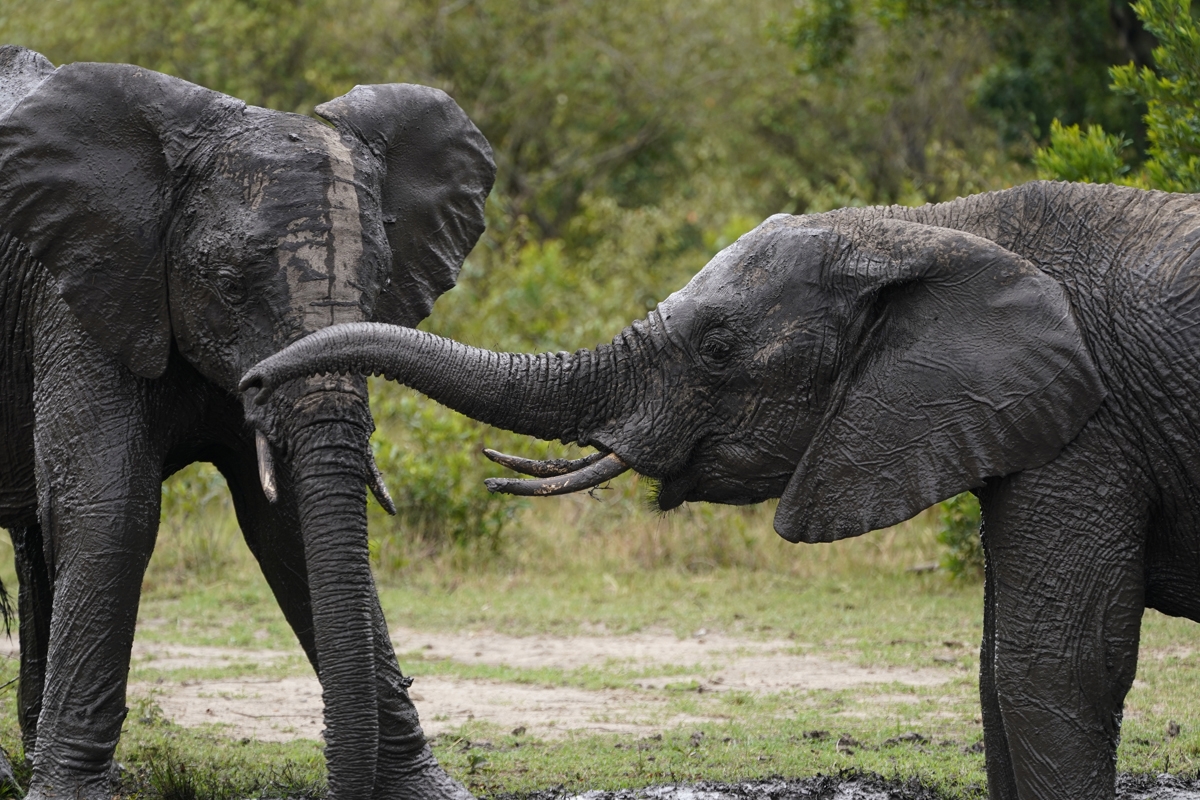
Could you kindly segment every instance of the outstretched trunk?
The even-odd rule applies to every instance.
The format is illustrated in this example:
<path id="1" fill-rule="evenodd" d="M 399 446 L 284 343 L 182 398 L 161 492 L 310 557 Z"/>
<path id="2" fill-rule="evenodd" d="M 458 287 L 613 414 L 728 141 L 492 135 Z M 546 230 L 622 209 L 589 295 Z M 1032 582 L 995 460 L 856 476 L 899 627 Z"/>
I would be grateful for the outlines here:
<path id="1" fill-rule="evenodd" d="M 290 464 L 297 497 L 310 586 L 315 645 L 325 707 L 325 734 L 330 798 L 356 798 L 372 796 L 379 740 L 379 732 L 371 610 L 375 601 L 373 579 L 369 567 L 365 490 L 369 429 L 344 410 L 345 405 L 363 400 L 325 391 L 302 398 L 295 413 L 304 422 L 292 432 Z"/>
<path id="2" fill-rule="evenodd" d="M 471 418 L 519 433 L 550 440 L 605 446 L 591 437 L 598 431 L 611 425 L 629 406 L 638 387 L 632 362 L 643 348 L 639 340 L 649 335 L 655 324 L 653 313 L 648 322 L 637 322 L 618 335 L 611 344 L 573 353 L 514 354 L 488 351 L 412 329 L 374 323 L 352 323 L 327 327 L 255 366 L 242 381 L 242 390 L 259 388 L 259 403 L 282 382 L 305 375 L 324 373 L 376 374 L 398 381 Z"/>

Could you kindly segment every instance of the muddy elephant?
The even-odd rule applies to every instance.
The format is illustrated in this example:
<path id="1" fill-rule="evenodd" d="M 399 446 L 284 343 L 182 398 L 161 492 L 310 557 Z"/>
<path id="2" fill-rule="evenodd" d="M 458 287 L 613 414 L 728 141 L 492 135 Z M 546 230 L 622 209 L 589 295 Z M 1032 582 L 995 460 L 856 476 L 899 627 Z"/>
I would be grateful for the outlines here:
<path id="1" fill-rule="evenodd" d="M 364 378 L 299 379 L 267 404 L 252 404 L 236 383 L 248 367 L 297 338 L 331 324 L 367 320 L 414 326 L 449 286 L 483 229 L 483 204 L 495 176 L 490 147 L 459 107 L 439 90 L 403 84 L 360 86 L 316 110 L 328 122 L 259 108 L 181 80 L 129 65 L 77 63 L 56 68 L 35 52 L 8 46 L 0 50 L 0 364 L 0 524 L 10 530 L 17 556 L 21 653 L 19 711 L 25 749 L 34 769 L 29 797 L 106 798 L 112 757 L 126 712 L 125 689 L 142 578 L 157 534 L 163 478 L 194 461 L 211 461 L 227 479 L 244 536 L 323 685 L 330 797 L 342 798 L 470 797 L 439 768 L 425 740 L 394 655 L 369 568 L 365 501 L 367 484 L 390 506 L 367 444 L 373 427 Z"/>
<path id="2" fill-rule="evenodd" d="M 845 209 L 817 215 L 772 217 L 715 257 L 689 284 L 604 346 L 571 354 L 498 355 L 418 332 L 372 323 L 331 327 L 288 348 L 251 370 L 241 385 L 266 389 L 306 374 L 373 372 L 395 378 L 476 419 L 524 434 L 594 446 L 602 452 L 571 465 L 496 458 L 541 480 L 493 480 L 492 488 L 544 495 L 585 487 L 629 467 L 658 481 L 657 503 L 665 510 L 687 501 L 751 503 L 779 496 L 774 528 L 789 542 L 828 542 L 894 524 L 953 494 L 973 489 L 982 503 L 986 577 L 980 684 L 990 796 L 996 800 L 1111 798 L 1123 701 L 1134 677 L 1143 608 L 1200 619 L 1200 197 L 1109 186 L 1034 183 L 937 205 Z"/>

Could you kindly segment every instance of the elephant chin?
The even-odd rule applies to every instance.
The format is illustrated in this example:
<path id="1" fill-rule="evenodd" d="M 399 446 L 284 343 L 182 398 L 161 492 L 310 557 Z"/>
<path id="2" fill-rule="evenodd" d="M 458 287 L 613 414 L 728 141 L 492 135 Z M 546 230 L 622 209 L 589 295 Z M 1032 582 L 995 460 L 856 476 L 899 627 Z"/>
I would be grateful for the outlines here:
<path id="1" fill-rule="evenodd" d="M 688 500 L 698 481 L 698 477 L 693 473 L 669 479 L 663 479 L 656 482 L 651 491 L 651 496 L 661 511 L 668 511 L 678 507 Z"/>

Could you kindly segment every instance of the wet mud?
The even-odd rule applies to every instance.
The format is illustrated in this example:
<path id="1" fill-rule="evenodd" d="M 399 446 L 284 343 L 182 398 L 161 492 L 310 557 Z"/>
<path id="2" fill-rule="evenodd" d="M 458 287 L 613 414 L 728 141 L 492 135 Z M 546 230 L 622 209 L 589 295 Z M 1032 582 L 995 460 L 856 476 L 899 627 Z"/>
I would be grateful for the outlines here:
<path id="1" fill-rule="evenodd" d="M 887 780 L 877 775 L 858 773 L 844 773 L 836 776 L 820 776 L 798 780 L 774 779 L 733 783 L 702 782 L 688 785 L 669 785 L 612 791 L 569 792 L 560 788 L 519 795 L 500 795 L 495 800 L 963 800 L 986 797 L 984 788 L 968 794 L 949 794 L 924 786 L 916 779 L 905 781 Z M 1139 776 L 1123 775 L 1118 779 L 1117 800 L 1200 800 L 1200 779 L 1184 779 L 1171 776 Z"/>

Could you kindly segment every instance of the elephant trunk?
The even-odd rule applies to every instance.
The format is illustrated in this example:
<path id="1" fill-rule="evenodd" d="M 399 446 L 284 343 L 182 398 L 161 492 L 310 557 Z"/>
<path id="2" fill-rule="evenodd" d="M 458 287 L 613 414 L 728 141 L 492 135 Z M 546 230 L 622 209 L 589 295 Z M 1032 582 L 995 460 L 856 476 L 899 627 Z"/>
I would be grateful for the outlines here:
<path id="1" fill-rule="evenodd" d="M 380 732 L 375 670 L 374 633 L 371 614 L 375 589 L 369 565 L 365 489 L 369 477 L 368 442 L 372 426 L 365 401 L 365 387 L 358 378 L 362 393 L 323 389 L 303 395 L 295 405 L 296 424 L 289 432 L 289 464 L 297 497 L 310 592 L 317 663 L 325 707 L 325 732 L 329 798 L 370 797 L 373 791 Z"/>
<path id="2" fill-rule="evenodd" d="M 305 375 L 327 373 L 377 374 L 402 382 L 442 404 L 482 422 L 541 439 L 606 445 L 591 440 L 592 435 L 620 414 L 634 394 L 632 349 L 625 341 L 628 331 L 611 344 L 574 353 L 544 353 L 535 355 L 491 352 L 413 329 L 375 323 L 350 323 L 328 327 L 307 337 L 259 363 L 241 381 L 243 391 L 258 388 L 257 401 L 261 402 L 281 383 Z"/>

